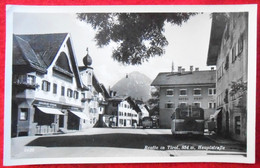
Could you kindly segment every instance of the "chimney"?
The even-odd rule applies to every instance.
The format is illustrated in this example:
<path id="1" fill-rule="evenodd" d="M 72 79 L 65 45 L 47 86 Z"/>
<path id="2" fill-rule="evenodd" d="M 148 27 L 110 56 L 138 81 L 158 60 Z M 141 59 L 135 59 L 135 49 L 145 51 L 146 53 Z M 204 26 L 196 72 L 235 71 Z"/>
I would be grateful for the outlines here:
<path id="1" fill-rule="evenodd" d="M 211 67 L 211 70 L 214 70 L 214 67 Z"/>
<path id="2" fill-rule="evenodd" d="M 182 66 L 178 66 L 178 72 L 181 73 Z"/>
<path id="3" fill-rule="evenodd" d="M 199 71 L 199 68 L 197 67 L 196 66 L 195 71 Z"/>
<path id="4" fill-rule="evenodd" d="M 172 62 L 171 73 L 175 72 L 174 71 L 174 64 L 172 60 Z"/>
<path id="5" fill-rule="evenodd" d="M 193 69 L 193 66 L 190 66 L 190 70 L 192 73 Z"/>

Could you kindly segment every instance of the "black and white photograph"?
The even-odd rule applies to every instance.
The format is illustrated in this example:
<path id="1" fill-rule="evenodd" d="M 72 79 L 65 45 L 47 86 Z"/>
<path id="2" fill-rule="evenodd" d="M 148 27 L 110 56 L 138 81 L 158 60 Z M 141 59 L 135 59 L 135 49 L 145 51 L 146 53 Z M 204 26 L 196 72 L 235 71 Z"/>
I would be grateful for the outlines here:
<path id="1" fill-rule="evenodd" d="M 6 12 L 6 59 L 5 82 L 5 110 L 4 165 L 17 165 L 63 163 L 133 163 L 156 162 L 212 162 L 255 163 L 255 126 L 256 60 L 256 5 L 186 6 L 46 6 L 15 6 L 9 5 Z"/>

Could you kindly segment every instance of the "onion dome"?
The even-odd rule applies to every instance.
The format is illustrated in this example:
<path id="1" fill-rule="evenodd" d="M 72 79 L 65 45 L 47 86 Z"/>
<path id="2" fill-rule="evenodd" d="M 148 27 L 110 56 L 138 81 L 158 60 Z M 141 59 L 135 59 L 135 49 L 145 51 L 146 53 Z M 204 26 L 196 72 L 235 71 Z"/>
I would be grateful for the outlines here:
<path id="1" fill-rule="evenodd" d="M 88 53 L 88 47 L 87 50 L 87 55 L 83 58 L 83 62 L 86 67 L 87 67 L 91 66 L 92 62 L 92 59 Z"/>

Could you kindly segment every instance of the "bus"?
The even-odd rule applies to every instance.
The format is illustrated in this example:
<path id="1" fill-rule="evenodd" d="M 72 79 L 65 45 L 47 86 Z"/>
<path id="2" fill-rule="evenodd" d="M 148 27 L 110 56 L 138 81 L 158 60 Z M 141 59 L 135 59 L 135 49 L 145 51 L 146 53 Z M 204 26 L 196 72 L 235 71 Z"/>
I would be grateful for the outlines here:
<path id="1" fill-rule="evenodd" d="M 195 106 L 187 106 L 183 107 L 180 107 L 176 108 L 171 117 L 172 121 L 171 122 L 171 131 L 173 135 L 185 135 L 190 134 L 199 135 L 203 135 L 204 133 L 204 111 L 202 108 Z"/>

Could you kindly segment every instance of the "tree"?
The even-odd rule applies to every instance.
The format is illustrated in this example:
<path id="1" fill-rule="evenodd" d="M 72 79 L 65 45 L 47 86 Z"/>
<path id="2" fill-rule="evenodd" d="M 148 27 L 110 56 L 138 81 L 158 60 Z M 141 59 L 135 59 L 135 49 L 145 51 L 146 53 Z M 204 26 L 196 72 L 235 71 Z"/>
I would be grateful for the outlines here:
<path id="1" fill-rule="evenodd" d="M 239 98 L 239 101 L 236 107 L 240 108 L 242 110 L 240 111 L 246 112 L 247 110 L 247 82 L 242 82 L 244 81 L 240 80 L 236 82 L 233 81 L 230 85 L 230 93 L 229 93 L 231 97 Z"/>
<path id="2" fill-rule="evenodd" d="M 159 115 L 159 87 L 153 87 L 152 91 L 151 92 L 151 96 L 152 96 L 147 102 L 150 108 L 150 116 L 157 115 Z"/>
<path id="3" fill-rule="evenodd" d="M 95 37 L 98 46 L 102 47 L 111 43 L 111 42 L 115 42 L 117 44 L 117 48 L 113 49 L 112 58 L 117 61 L 129 65 L 129 64 L 136 65 L 141 64 L 146 61 L 150 58 L 156 56 L 161 56 L 164 52 L 164 47 L 168 45 L 168 42 L 166 38 L 163 33 L 164 31 L 164 27 L 166 22 L 177 25 L 181 26 L 183 22 L 185 22 L 192 16 L 197 13 L 78 13 L 77 15 L 78 19 L 87 23 L 91 24 L 94 29 L 97 30 Z"/>
<path id="4" fill-rule="evenodd" d="M 230 91 L 230 96 L 235 96 L 236 94 L 238 95 L 242 95 L 246 93 L 247 91 L 247 82 L 244 82 L 240 80 L 241 81 L 236 82 L 232 81 L 230 87 L 231 88 Z"/>

